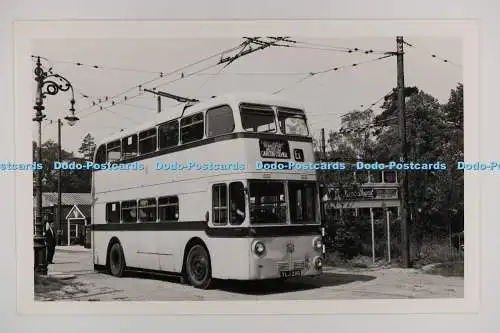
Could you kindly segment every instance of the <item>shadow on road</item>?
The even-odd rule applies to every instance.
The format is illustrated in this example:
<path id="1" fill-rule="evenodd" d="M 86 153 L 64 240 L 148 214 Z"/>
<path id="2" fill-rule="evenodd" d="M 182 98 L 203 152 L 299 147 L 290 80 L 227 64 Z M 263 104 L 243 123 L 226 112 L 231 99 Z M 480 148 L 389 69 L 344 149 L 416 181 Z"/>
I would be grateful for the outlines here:
<path id="1" fill-rule="evenodd" d="M 230 292 L 251 295 L 262 295 L 283 293 L 301 291 L 315 289 L 323 287 L 331 287 L 359 281 L 366 282 L 375 279 L 374 276 L 355 274 L 324 273 L 320 276 L 316 277 L 304 277 L 299 279 L 250 281 L 219 280 L 214 283 L 214 288 L 225 291 Z"/>
<path id="2" fill-rule="evenodd" d="M 215 280 L 212 289 L 235 293 L 250 295 L 262 295 L 284 293 L 308 290 L 324 287 L 332 287 L 357 282 L 367 282 L 376 278 L 370 275 L 325 272 L 321 276 L 313 277 L 306 277 L 294 279 L 282 280 L 278 279 L 268 280 L 244 281 L 232 280 Z M 152 273 L 130 271 L 125 273 L 125 277 L 151 279 L 173 283 L 181 283 L 179 276 L 170 276 Z"/>

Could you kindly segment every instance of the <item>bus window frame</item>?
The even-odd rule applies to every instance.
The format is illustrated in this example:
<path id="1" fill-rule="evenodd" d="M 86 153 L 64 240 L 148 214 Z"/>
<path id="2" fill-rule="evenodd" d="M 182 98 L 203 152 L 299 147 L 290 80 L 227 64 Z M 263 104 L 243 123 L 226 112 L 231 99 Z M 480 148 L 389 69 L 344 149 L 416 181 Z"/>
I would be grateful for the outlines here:
<path id="1" fill-rule="evenodd" d="M 180 206 L 179 197 L 176 195 L 165 195 L 163 196 L 159 196 L 157 199 L 157 218 L 158 222 L 168 222 L 166 223 L 173 222 L 178 222 L 180 218 Z M 177 207 L 176 211 L 177 215 L 177 219 L 166 219 L 164 220 L 160 219 L 160 207 Z M 167 204 L 161 204 L 160 206 L 160 199 L 164 199 L 162 198 L 174 198 L 177 200 L 176 204 L 169 203 Z"/>
<path id="2" fill-rule="evenodd" d="M 248 206 L 249 214 L 248 218 L 249 224 L 254 226 L 258 226 L 262 225 L 267 226 L 273 225 L 280 226 L 290 225 L 290 211 L 288 197 L 288 181 L 283 179 L 278 179 L 274 180 L 253 178 L 248 180 Z M 251 206 L 252 186 L 255 186 L 255 182 L 264 183 L 280 183 L 283 187 L 283 191 L 285 206 L 285 220 L 282 222 L 278 221 L 274 222 L 252 222 L 251 217 Z M 281 201 L 277 201 L 280 203 L 279 207 L 281 208 Z"/>
<path id="3" fill-rule="evenodd" d="M 121 202 L 119 201 L 112 201 L 114 202 L 109 202 L 105 203 L 105 218 L 106 224 L 118 224 L 122 223 L 121 216 Z M 118 211 L 118 219 L 117 221 L 113 221 L 111 222 L 108 218 L 108 207 L 111 206 L 111 212 L 112 210 L 112 205 L 115 204 Z"/>
<path id="4" fill-rule="evenodd" d="M 165 150 L 170 148 L 179 146 L 181 144 L 180 139 L 180 123 L 179 119 L 181 118 L 177 118 L 159 124 L 157 127 L 157 150 Z M 164 147 L 160 145 L 160 132 L 161 132 L 160 128 L 163 126 L 171 124 L 176 122 L 177 126 L 177 143 L 173 145 L 169 145 Z"/>
<path id="5" fill-rule="evenodd" d="M 120 138 L 121 142 L 121 159 L 119 160 L 126 160 L 135 158 L 139 156 L 139 142 L 138 135 L 137 133 L 133 133 Z M 132 138 L 132 144 L 133 146 L 135 142 L 135 153 L 133 152 L 125 152 L 127 146 L 130 146 L 125 142 Z M 133 155 L 128 155 L 131 154 Z"/>
<path id="6" fill-rule="evenodd" d="M 107 161 L 107 155 L 106 144 L 101 144 L 96 150 L 95 156 L 94 159 L 94 163 L 98 163 L 99 164 L 108 162 Z M 99 153 L 103 152 L 103 157 L 102 155 L 100 159 Z"/>
<path id="7" fill-rule="evenodd" d="M 280 106 L 275 106 L 276 120 L 277 118 L 278 126 L 279 130 L 281 134 L 288 136 L 309 137 L 310 135 L 310 131 L 307 117 L 303 109 Z M 303 119 L 304 123 L 307 133 L 304 135 L 298 134 L 294 134 L 286 133 L 286 125 L 284 123 L 284 129 L 285 131 L 283 131 L 280 125 L 280 113 L 285 114 L 300 116 L 301 119 Z"/>
<path id="8" fill-rule="evenodd" d="M 229 134 L 234 132 L 236 127 L 234 112 L 233 108 L 228 104 L 223 104 L 210 108 L 205 111 L 204 120 L 205 133 L 204 133 L 206 138 L 211 138 Z M 227 106 L 231 112 L 232 119 L 233 123 L 232 129 L 228 132 L 223 133 L 221 134 L 213 135 L 209 135 L 209 123 L 208 118 L 209 120 L 209 112 L 219 108 Z"/>
<path id="9" fill-rule="evenodd" d="M 123 157 L 122 154 L 122 138 L 119 138 L 115 140 L 107 143 L 106 146 L 106 161 L 109 162 L 114 162 L 121 161 Z M 109 156 L 109 154 L 110 150 L 108 149 L 108 145 L 109 146 L 117 143 L 120 145 L 113 146 L 113 149 L 119 148 L 118 153 L 119 151 L 120 157 L 117 159 L 112 160 L 114 161 L 110 161 Z M 115 151 L 116 150 L 111 150 L 111 151 Z"/>
<path id="10" fill-rule="evenodd" d="M 158 146 L 158 128 L 159 127 L 156 126 L 143 130 L 138 133 L 138 156 L 142 156 L 145 155 L 150 154 L 157 151 L 159 147 Z M 141 142 L 147 141 L 145 140 L 150 140 L 155 143 L 154 144 L 154 148 L 152 151 L 144 152 L 141 151 Z M 140 138 L 145 133 L 154 130 L 154 134 L 151 134 L 148 136 Z M 154 138 L 154 140 L 150 139 Z"/>
<path id="11" fill-rule="evenodd" d="M 138 201 L 137 199 L 133 199 L 131 200 L 124 200 L 120 202 L 121 206 L 121 223 L 128 223 L 130 224 L 139 222 L 138 211 Z M 125 221 L 123 217 L 123 209 L 124 211 L 123 205 L 124 203 L 128 203 L 129 202 L 135 202 L 135 221 Z M 131 208 L 127 207 L 126 210 L 132 210 Z"/>
<path id="12" fill-rule="evenodd" d="M 212 184 L 211 188 L 211 192 L 210 197 L 211 195 L 211 210 L 212 212 L 211 217 L 212 215 L 211 221 L 212 223 L 215 227 L 226 226 L 229 224 L 229 203 L 230 205 L 229 198 L 229 187 L 226 182 L 220 182 Z M 226 204 L 225 206 L 221 206 L 221 198 L 219 194 L 219 202 L 218 206 L 214 206 L 214 188 L 217 187 L 221 187 L 222 185 L 225 189 L 225 196 Z M 215 222 L 214 215 L 215 217 L 215 208 L 219 211 L 224 210 L 226 211 L 226 218 L 224 222 L 223 223 L 219 222 Z"/>
<path id="13" fill-rule="evenodd" d="M 137 200 L 137 217 L 138 223 L 148 223 L 157 222 L 158 220 L 158 209 L 157 198 L 155 197 L 149 197 L 147 198 L 142 198 Z M 148 209 L 154 208 L 154 217 L 156 217 L 152 220 L 149 220 L 143 221 L 140 215 L 140 212 L 141 208 L 144 209 L 150 208 Z M 148 201 L 150 200 L 154 200 L 154 205 L 141 206 L 141 201 L 143 201 L 144 200 Z"/>
<path id="14" fill-rule="evenodd" d="M 180 145 L 188 144 L 202 140 L 205 138 L 205 113 L 204 111 L 200 111 L 184 117 L 180 118 L 179 123 L 179 141 Z M 185 128 L 191 127 L 199 124 L 200 123 L 202 124 L 202 128 L 201 137 L 194 140 L 191 140 L 186 142 L 183 140 L 182 129 Z M 202 119 L 188 125 L 182 125 L 182 121 L 185 119 L 192 118 L 199 115 L 203 116 L 202 117 Z"/>
<path id="15" fill-rule="evenodd" d="M 279 127 L 277 123 L 277 117 L 275 109 L 272 105 L 256 103 L 244 102 L 239 102 L 238 105 L 238 111 L 240 119 L 242 131 L 248 133 L 279 133 Z M 274 131 L 261 131 L 247 130 L 245 129 L 243 120 L 242 115 L 242 105 L 251 105 L 268 107 L 271 109 L 269 110 L 256 110 L 256 112 L 271 112 L 273 116 Z"/>
<path id="16" fill-rule="evenodd" d="M 288 180 L 287 183 L 288 200 L 288 204 L 290 219 L 290 224 L 295 225 L 309 225 L 318 223 L 318 202 L 319 198 L 318 187 L 315 181 L 293 180 Z M 305 186 L 299 188 L 303 190 L 307 188 L 312 188 L 313 192 L 313 207 L 312 205 L 313 219 L 311 220 L 304 221 L 298 222 L 292 220 L 292 206 L 296 207 L 294 204 L 293 206 L 290 197 L 292 194 L 290 187 L 290 185 L 296 185 L 309 185 Z"/>
<path id="17" fill-rule="evenodd" d="M 228 194 L 228 215 L 229 225 L 234 226 L 240 226 L 244 224 L 247 221 L 248 217 L 248 210 L 247 208 L 248 204 L 245 191 L 245 182 L 244 182 L 240 180 L 238 181 L 233 181 L 229 182 L 227 188 Z M 243 196 L 242 195 L 241 202 L 243 203 L 244 207 L 243 206 L 244 217 L 243 221 L 239 223 L 233 223 L 231 220 L 231 205 L 232 201 L 231 194 L 231 186 L 234 184 L 241 184 L 242 188 L 242 192 Z"/>

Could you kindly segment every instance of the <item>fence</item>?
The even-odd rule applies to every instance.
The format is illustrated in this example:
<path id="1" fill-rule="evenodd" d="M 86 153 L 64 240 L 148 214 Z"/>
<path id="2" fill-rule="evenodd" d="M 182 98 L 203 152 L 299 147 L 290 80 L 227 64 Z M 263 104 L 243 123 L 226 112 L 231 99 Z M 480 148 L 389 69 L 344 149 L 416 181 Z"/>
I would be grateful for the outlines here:
<path id="1" fill-rule="evenodd" d="M 372 227 L 371 219 L 361 216 L 348 216 L 341 221 L 336 217 L 326 215 L 324 219 L 326 252 L 337 252 L 345 259 L 361 256 L 371 257 L 373 262 L 383 260 L 394 262 L 398 262 L 402 254 L 401 237 L 401 225 L 400 220 L 393 217 L 389 219 L 389 223 L 384 219 L 374 219 Z M 434 229 L 423 232 L 410 227 L 410 260 L 424 263 L 429 262 L 453 260 L 464 260 L 464 241 L 463 232 L 454 234 L 447 230 Z"/>

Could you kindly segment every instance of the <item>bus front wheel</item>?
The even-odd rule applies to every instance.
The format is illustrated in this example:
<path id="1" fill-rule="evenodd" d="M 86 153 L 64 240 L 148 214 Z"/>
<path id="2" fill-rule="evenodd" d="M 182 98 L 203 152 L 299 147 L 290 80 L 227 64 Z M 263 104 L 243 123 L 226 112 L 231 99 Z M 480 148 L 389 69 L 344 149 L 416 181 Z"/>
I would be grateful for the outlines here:
<path id="1" fill-rule="evenodd" d="M 113 276 L 119 277 L 123 276 L 123 275 L 125 268 L 125 260 L 122 248 L 120 244 L 118 243 L 114 243 L 111 248 L 109 254 L 109 267 L 110 271 Z"/>
<path id="2" fill-rule="evenodd" d="M 196 288 L 204 289 L 208 289 L 212 283 L 211 270 L 211 265 L 209 255 L 207 251 L 204 246 L 197 244 L 190 248 L 186 260 L 186 276 L 190 284 Z"/>

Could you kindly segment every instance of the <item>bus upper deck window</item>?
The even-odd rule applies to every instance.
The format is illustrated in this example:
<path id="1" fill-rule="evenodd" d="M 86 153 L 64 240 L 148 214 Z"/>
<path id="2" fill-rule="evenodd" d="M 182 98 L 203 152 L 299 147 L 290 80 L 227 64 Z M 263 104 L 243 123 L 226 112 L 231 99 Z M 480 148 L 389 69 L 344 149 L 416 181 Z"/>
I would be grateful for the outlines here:
<path id="1" fill-rule="evenodd" d="M 159 148 L 162 149 L 170 147 L 177 146 L 179 142 L 179 123 L 176 119 L 163 124 L 158 127 L 158 140 Z"/>
<path id="2" fill-rule="evenodd" d="M 110 162 L 119 161 L 121 158 L 121 144 L 120 140 L 116 140 L 107 144 L 107 149 L 106 147 L 107 153 L 107 161 Z"/>
<path id="3" fill-rule="evenodd" d="M 181 131 L 181 143 L 187 143 L 202 139 L 204 134 L 204 117 L 202 112 L 186 117 L 181 119 L 180 123 Z"/>
<path id="4" fill-rule="evenodd" d="M 231 108 L 227 105 L 224 105 L 209 109 L 206 113 L 207 125 L 207 137 L 212 137 L 233 132 L 235 125 L 234 121 L 233 112 Z"/>
<path id="5" fill-rule="evenodd" d="M 106 161 L 106 149 L 105 145 L 101 145 L 97 150 L 95 157 L 95 163 L 105 163 Z"/>
<path id="6" fill-rule="evenodd" d="M 122 139 L 122 159 L 125 159 L 134 157 L 138 155 L 138 139 L 136 134 L 129 136 Z"/>
<path id="7" fill-rule="evenodd" d="M 309 133 L 306 121 L 305 115 L 302 110 L 280 107 L 278 109 L 278 120 L 281 132 L 284 134 L 291 135 L 307 136 Z"/>
<path id="8" fill-rule="evenodd" d="M 141 154 L 145 154 L 150 153 L 156 151 L 157 145 L 157 133 L 156 128 L 153 128 L 139 133 L 139 153 Z"/>
<path id="9" fill-rule="evenodd" d="M 273 109 L 268 105 L 253 104 L 247 103 L 241 103 L 240 108 L 242 126 L 245 131 L 256 132 L 276 132 L 276 128 L 275 117 Z"/>

